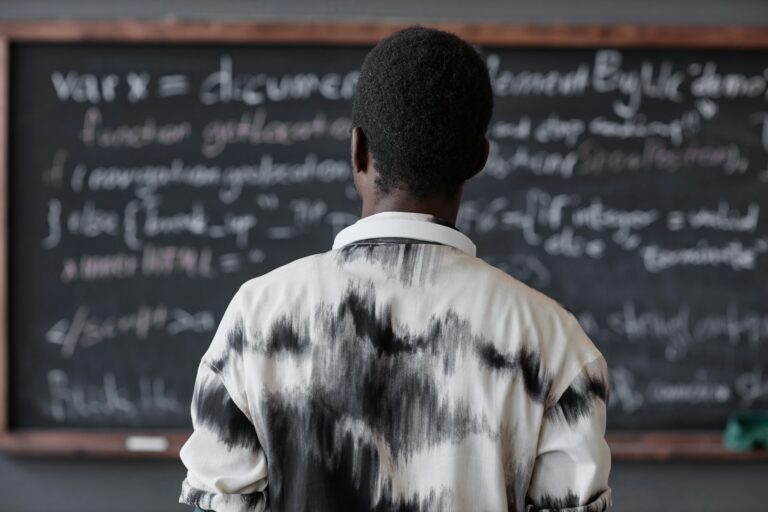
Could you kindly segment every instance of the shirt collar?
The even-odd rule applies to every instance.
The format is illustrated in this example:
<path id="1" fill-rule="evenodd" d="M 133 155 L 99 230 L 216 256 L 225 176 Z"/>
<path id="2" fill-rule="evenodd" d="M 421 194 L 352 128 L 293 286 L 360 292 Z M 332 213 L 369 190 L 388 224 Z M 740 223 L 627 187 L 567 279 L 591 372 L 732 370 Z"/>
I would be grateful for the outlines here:
<path id="1" fill-rule="evenodd" d="M 358 241 L 379 238 L 406 238 L 437 243 L 453 247 L 472 256 L 476 256 L 476 247 L 470 239 L 455 228 L 437 223 L 435 217 L 428 214 L 391 211 L 393 212 L 383 212 L 363 218 L 339 232 L 335 238 L 333 245 L 334 250 Z"/>

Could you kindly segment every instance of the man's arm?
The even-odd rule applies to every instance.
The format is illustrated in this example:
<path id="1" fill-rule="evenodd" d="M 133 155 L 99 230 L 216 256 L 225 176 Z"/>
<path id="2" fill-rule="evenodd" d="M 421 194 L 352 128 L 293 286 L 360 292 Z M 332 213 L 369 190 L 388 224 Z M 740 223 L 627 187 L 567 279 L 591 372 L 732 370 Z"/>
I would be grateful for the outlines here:
<path id="1" fill-rule="evenodd" d="M 242 373 L 240 352 L 231 348 L 243 346 L 245 333 L 238 295 L 230 302 L 209 349 L 198 367 L 191 407 L 193 433 L 181 449 L 180 456 L 187 470 L 179 501 L 206 511 L 221 512 L 259 512 L 267 509 L 267 462 L 249 413 L 240 382 Z"/>
<path id="2" fill-rule="evenodd" d="M 267 463 L 253 426 L 250 421 L 232 399 L 219 374 L 204 361 L 200 366 L 193 396 L 192 411 L 194 431 L 181 450 L 180 457 L 187 469 L 187 476 L 182 485 L 181 502 L 209 511 L 222 512 L 260 511 L 266 509 Z"/>
<path id="3" fill-rule="evenodd" d="M 601 356 L 585 366 L 559 398 L 546 412 L 540 436 L 536 462 L 527 497 L 527 511 L 558 512 L 603 512 L 611 506 L 611 493 L 608 483 L 611 462 L 609 449 L 605 440 L 606 406 L 608 394 L 607 365 Z"/>

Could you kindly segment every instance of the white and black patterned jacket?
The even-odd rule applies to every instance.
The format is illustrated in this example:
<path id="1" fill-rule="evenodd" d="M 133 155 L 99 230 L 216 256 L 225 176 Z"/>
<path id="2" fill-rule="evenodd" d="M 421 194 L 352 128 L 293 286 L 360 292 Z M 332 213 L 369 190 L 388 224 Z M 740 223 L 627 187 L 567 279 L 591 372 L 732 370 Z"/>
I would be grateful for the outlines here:
<path id="1" fill-rule="evenodd" d="M 200 364 L 192 406 L 194 432 L 180 453 L 187 470 L 180 501 L 209 511 L 547 511 L 600 512 L 610 505 L 610 452 L 604 439 L 607 393 L 606 362 L 572 316 L 554 301 L 475 257 L 475 247 L 465 235 L 427 215 L 389 211 L 362 219 L 339 234 L 332 250 L 296 261 L 243 284 L 230 303 L 211 344 Z"/>

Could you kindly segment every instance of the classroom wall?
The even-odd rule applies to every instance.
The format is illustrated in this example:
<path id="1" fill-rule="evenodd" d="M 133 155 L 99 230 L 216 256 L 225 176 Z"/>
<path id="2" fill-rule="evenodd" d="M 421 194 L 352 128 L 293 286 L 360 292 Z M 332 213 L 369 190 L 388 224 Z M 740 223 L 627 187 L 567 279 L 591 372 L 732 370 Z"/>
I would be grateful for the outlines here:
<path id="1" fill-rule="evenodd" d="M 189 508 L 174 504 L 178 495 L 180 481 L 184 473 L 180 463 L 168 461 L 100 461 L 32 460 L 16 461 L 0 458 L 0 512 L 191 512 Z M 768 495 L 766 477 L 768 466 L 754 463 L 701 463 L 669 462 L 661 464 L 647 462 L 617 463 L 612 480 L 616 512 L 765 512 Z"/>
<path id="2" fill-rule="evenodd" d="M 335 19 L 458 20 L 473 21 L 487 20 L 527 23 L 652 23 L 706 25 L 728 24 L 757 25 L 765 24 L 768 18 L 768 2 L 763 0 L 475 0 L 470 2 L 457 0 L 174 0 L 0 0 L 0 18 L 47 18 L 64 17 L 84 19 L 102 19 L 126 17 L 137 18 L 245 19 L 249 18 L 302 19 L 306 20 Z"/>
<path id="3" fill-rule="evenodd" d="M 126 18 L 233 19 L 353 19 L 503 21 L 519 23 L 644 23 L 698 25 L 768 25 L 768 0 L 476 0 L 472 2 L 457 0 L 337 0 L 333 1 L 297 0 L 0 0 L 0 19 L 39 19 L 62 18 L 93 19 Z M 0 456 L 0 512 L 54 512 L 152 512 L 186 510 L 175 504 L 184 470 L 177 461 L 18 459 Z M 611 476 L 617 512 L 669 511 L 684 512 L 732 511 L 755 512 L 768 510 L 768 463 L 700 462 L 616 462 Z"/>

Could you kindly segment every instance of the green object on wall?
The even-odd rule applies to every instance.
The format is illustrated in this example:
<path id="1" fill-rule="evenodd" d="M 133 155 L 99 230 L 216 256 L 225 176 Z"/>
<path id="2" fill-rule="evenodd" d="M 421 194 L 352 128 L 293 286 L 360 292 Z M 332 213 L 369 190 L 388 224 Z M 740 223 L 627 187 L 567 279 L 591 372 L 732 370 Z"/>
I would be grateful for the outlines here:
<path id="1" fill-rule="evenodd" d="M 728 449 L 741 452 L 748 451 L 759 447 L 768 448 L 768 411 L 746 411 L 735 415 L 731 417 L 726 426 L 723 436 L 723 442 Z"/>

